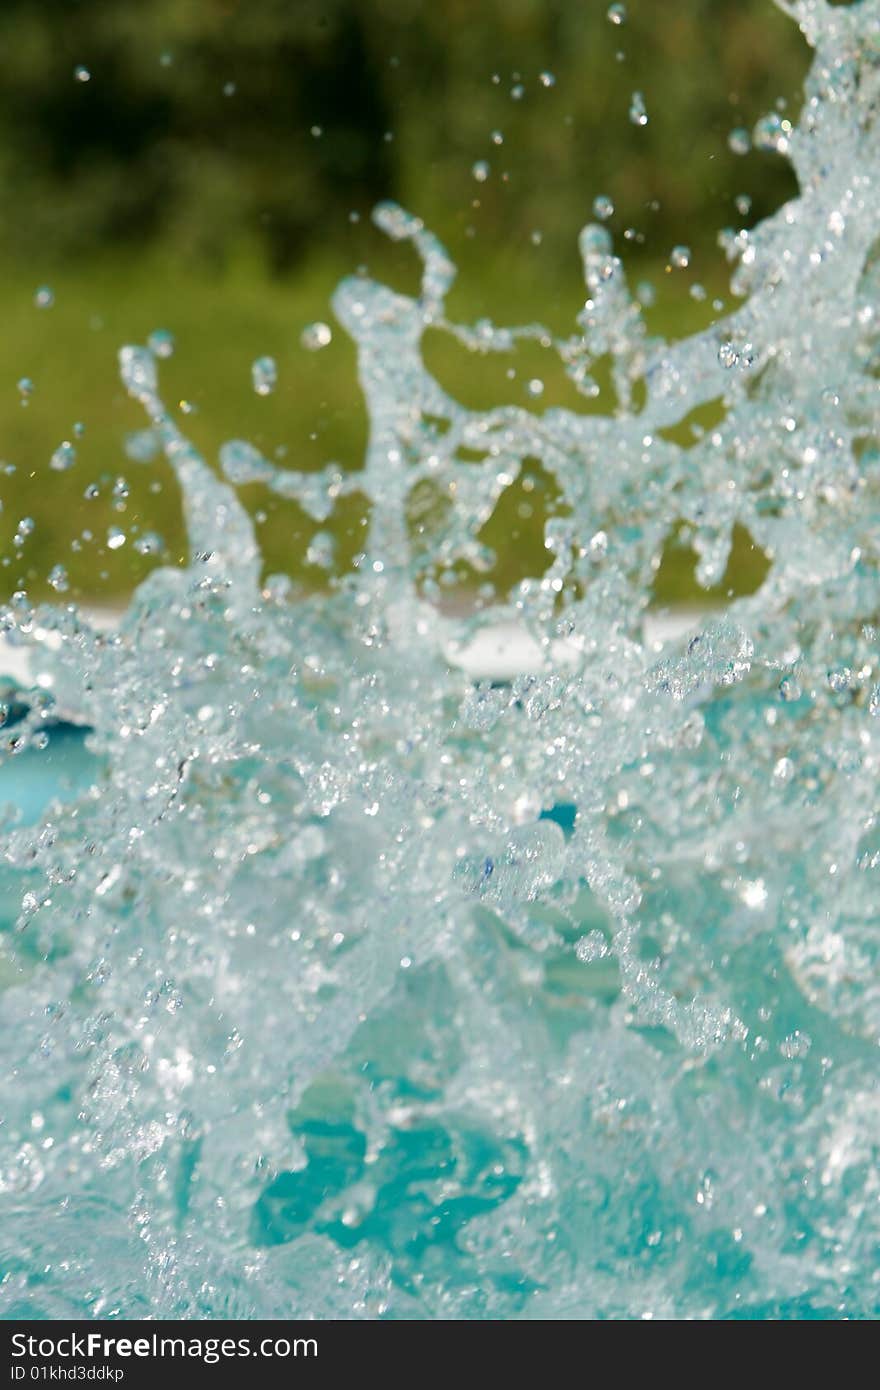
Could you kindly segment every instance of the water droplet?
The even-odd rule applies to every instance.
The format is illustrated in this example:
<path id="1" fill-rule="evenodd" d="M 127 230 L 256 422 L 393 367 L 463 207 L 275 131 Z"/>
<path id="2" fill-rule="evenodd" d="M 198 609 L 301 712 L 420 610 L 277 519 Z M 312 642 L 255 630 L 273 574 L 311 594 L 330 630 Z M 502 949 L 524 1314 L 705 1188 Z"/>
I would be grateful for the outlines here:
<path id="1" fill-rule="evenodd" d="M 599 195 L 594 199 L 593 206 L 593 212 L 596 217 L 602 221 L 610 219 L 614 213 L 614 204 L 611 198 L 605 195 Z"/>
<path id="2" fill-rule="evenodd" d="M 76 82 L 83 84 L 88 83 L 91 78 L 91 73 L 89 69 L 82 65 L 77 65 L 74 70 L 74 78 Z"/>
<path id="3" fill-rule="evenodd" d="M 648 125 L 648 116 L 643 95 L 640 91 L 635 91 L 632 96 L 629 111 L 629 118 L 632 124 L 641 127 Z"/>
<path id="4" fill-rule="evenodd" d="M 107 544 L 108 548 L 114 551 L 122 547 L 126 542 L 126 533 L 117 527 L 112 527 L 108 529 L 107 538 Z"/>
<path id="5" fill-rule="evenodd" d="M 236 83 L 228 80 L 223 87 L 223 95 L 228 98 L 234 96 L 237 90 Z"/>
<path id="6" fill-rule="evenodd" d="M 52 588 L 58 592 L 66 592 L 69 587 L 69 576 L 64 566 L 60 564 L 56 564 L 50 572 L 48 576 L 48 582 Z"/>
<path id="7" fill-rule="evenodd" d="M 22 405 L 27 405 L 34 392 L 35 388 L 33 380 L 27 377 L 22 377 L 17 384 L 17 389 L 21 398 Z"/>
<path id="8" fill-rule="evenodd" d="M 544 383 L 540 378 L 531 378 L 527 384 L 527 393 L 533 398 L 539 398 L 543 393 L 545 388 Z"/>
<path id="9" fill-rule="evenodd" d="M 147 340 L 147 344 L 150 350 L 156 357 L 164 360 L 170 358 L 173 354 L 175 346 L 174 336 L 169 330 L 159 329 L 151 332 Z"/>
<path id="10" fill-rule="evenodd" d="M 550 88 L 554 86 L 556 81 L 555 75 L 551 72 L 547 71 L 542 71 L 539 75 L 539 80 L 542 86 L 546 88 Z"/>
<path id="11" fill-rule="evenodd" d="M 300 337 L 301 346 L 310 351 L 317 351 L 329 345 L 332 340 L 332 331 L 329 325 L 321 321 L 315 321 L 304 328 Z"/>
<path id="12" fill-rule="evenodd" d="M 133 543 L 133 547 L 138 554 L 145 555 L 158 554 L 162 552 L 165 544 L 163 538 L 158 532 L 148 531 L 139 536 Z"/>
<path id="13" fill-rule="evenodd" d="M 740 216 L 745 217 L 750 213 L 752 206 L 752 200 L 750 196 L 744 194 L 736 196 L 735 203 L 736 209 Z"/>
<path id="14" fill-rule="evenodd" d="M 685 269 L 689 267 L 691 258 L 691 251 L 689 247 L 684 245 L 677 245 L 672 248 L 670 256 L 670 263 L 674 268 Z"/>
<path id="15" fill-rule="evenodd" d="M 53 470 L 61 472 L 66 471 L 75 465 L 77 456 L 75 446 L 69 441 L 63 441 L 54 452 L 50 459 L 50 466 Z"/>
<path id="16" fill-rule="evenodd" d="M 128 458 L 138 463 L 147 464 L 153 461 L 157 455 L 160 447 L 158 437 L 152 429 L 145 429 L 129 433 L 125 438 L 125 452 Z"/>
<path id="17" fill-rule="evenodd" d="M 748 154 L 751 148 L 751 138 L 748 130 L 743 127 L 737 127 L 730 132 L 728 138 L 728 145 L 731 151 L 735 154 L 741 156 Z"/>
<path id="18" fill-rule="evenodd" d="M 486 160 L 479 160 L 473 164 L 471 172 L 475 180 L 482 183 L 488 179 L 491 166 Z"/>
<path id="19" fill-rule="evenodd" d="M 267 396 L 273 392 L 277 383 L 277 367 L 274 359 L 269 356 L 262 356 L 253 362 L 251 370 L 253 389 L 260 396 Z"/>
<path id="20" fill-rule="evenodd" d="M 47 309 L 53 307 L 55 302 L 55 298 L 54 291 L 48 286 L 40 286 L 36 291 L 34 295 L 34 302 L 36 306 L 41 309 Z"/>
<path id="21" fill-rule="evenodd" d="M 612 3 L 607 12 L 607 18 L 614 26 L 620 26 L 624 24 L 627 18 L 627 13 L 625 5 L 621 3 Z"/>
<path id="22" fill-rule="evenodd" d="M 772 152 L 785 155 L 788 151 L 790 146 L 790 136 L 792 132 L 792 126 L 789 120 L 781 117 L 774 112 L 758 120 L 753 133 L 753 141 L 755 148 L 767 152 Z"/>
<path id="23" fill-rule="evenodd" d="M 517 101 L 521 100 L 525 93 L 525 87 L 520 83 L 516 83 L 511 89 L 510 95 L 513 100 Z"/>

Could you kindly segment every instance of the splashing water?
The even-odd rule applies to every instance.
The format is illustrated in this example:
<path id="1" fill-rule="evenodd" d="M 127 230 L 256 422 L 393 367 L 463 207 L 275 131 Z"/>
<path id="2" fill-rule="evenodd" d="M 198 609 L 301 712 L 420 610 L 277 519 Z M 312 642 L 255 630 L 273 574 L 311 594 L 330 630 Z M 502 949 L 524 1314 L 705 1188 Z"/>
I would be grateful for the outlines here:
<path id="1" fill-rule="evenodd" d="M 64 791 L 6 821 L 1 884 L 9 920 L 0 941 L 4 1034 L 0 1111 L 0 1308 L 5 1316 L 295 1317 L 870 1316 L 880 1312 L 878 871 L 880 452 L 877 224 L 880 4 L 785 3 L 816 50 L 801 118 L 782 139 L 802 193 L 769 220 L 730 242 L 742 307 L 717 326 L 673 346 L 649 338 L 605 227 L 587 226 L 580 239 L 588 296 L 574 335 L 554 345 L 574 385 L 591 400 L 596 370 L 610 364 L 614 413 L 462 408 L 434 380 L 419 354 L 425 329 L 441 329 L 480 352 L 503 352 L 548 330 L 458 326 L 443 311 L 455 268 L 417 218 L 385 205 L 375 220 L 423 259 L 418 299 L 354 278 L 335 293 L 335 315 L 356 341 L 372 432 L 362 473 L 282 471 L 242 440 L 224 446 L 221 482 L 173 423 L 159 395 L 156 352 L 131 346 L 120 354 L 123 379 L 177 475 L 192 549 L 187 568 L 154 570 L 109 635 L 71 606 L 33 606 L 20 594 L 1 615 L 8 642 L 31 650 L 34 688 L 7 711 L 3 759 L 67 759 Z M 297 603 L 261 574 L 261 553 L 234 487 L 254 481 L 301 504 L 321 526 L 347 492 L 369 500 L 369 541 L 356 574 Z M 488 612 L 446 616 L 435 575 L 476 551 L 483 524 L 532 459 L 553 475 L 563 501 L 545 527 L 548 567 Z M 763 587 L 659 650 L 644 631 L 657 565 L 673 522 L 690 529 L 705 587 L 724 575 L 734 527 L 745 528 L 773 562 Z M 485 680 L 475 650 L 508 623 L 527 631 L 530 653 L 507 679 Z M 669 430 L 710 402 L 722 420 L 685 449 Z M 416 488 L 433 495 L 430 525 L 415 544 L 409 508 Z M 91 729 L 85 748 L 59 716 Z"/>

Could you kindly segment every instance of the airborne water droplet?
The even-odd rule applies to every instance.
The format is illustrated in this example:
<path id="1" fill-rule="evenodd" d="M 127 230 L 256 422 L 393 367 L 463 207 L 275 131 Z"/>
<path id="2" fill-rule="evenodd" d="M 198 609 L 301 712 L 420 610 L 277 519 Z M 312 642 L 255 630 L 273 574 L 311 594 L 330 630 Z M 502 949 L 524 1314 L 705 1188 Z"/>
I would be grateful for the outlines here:
<path id="1" fill-rule="evenodd" d="M 317 351 L 329 345 L 332 340 L 332 331 L 329 325 L 321 321 L 316 321 L 306 326 L 301 333 L 300 341 L 302 346 L 309 351 Z"/>
<path id="2" fill-rule="evenodd" d="M 142 555 L 160 554 L 164 548 L 164 539 L 159 533 L 152 531 L 147 531 L 133 541 L 133 547 L 136 552 Z"/>
<path id="3" fill-rule="evenodd" d="M 684 245 L 678 245 L 673 247 L 670 256 L 670 262 L 673 267 L 679 269 L 684 269 L 689 267 L 691 259 L 691 251 L 689 247 Z"/>
<path id="4" fill-rule="evenodd" d="M 53 307 L 55 300 L 54 292 L 51 287 L 45 285 L 40 287 L 35 291 L 34 298 L 35 306 L 41 309 L 47 309 Z"/>
<path id="5" fill-rule="evenodd" d="M 61 472 L 66 471 L 75 465 L 77 456 L 75 446 L 69 441 L 63 441 L 54 452 L 50 459 L 50 466 L 53 470 Z"/>
<path id="6" fill-rule="evenodd" d="M 593 212 L 596 217 L 602 221 L 610 219 L 614 213 L 614 204 L 611 198 L 605 195 L 599 195 L 594 199 L 593 206 Z"/>
<path id="7" fill-rule="evenodd" d="M 788 152 L 792 130 L 791 122 L 775 113 L 771 113 L 759 120 L 755 126 L 752 139 L 755 147 L 760 150 L 784 155 Z"/>
<path id="8" fill-rule="evenodd" d="M 479 160 L 474 163 L 471 171 L 474 178 L 477 182 L 484 182 L 488 179 L 490 171 L 490 166 L 488 162 L 484 160 Z"/>
<path id="9" fill-rule="evenodd" d="M 728 138 L 728 145 L 731 151 L 735 154 L 741 156 L 748 154 L 751 148 L 751 138 L 748 130 L 743 127 L 738 127 L 730 131 Z"/>
<path id="10" fill-rule="evenodd" d="M 641 91 L 635 91 L 632 96 L 629 111 L 629 118 L 631 123 L 640 127 L 645 127 L 648 123 L 648 115 L 643 95 Z"/>
<path id="11" fill-rule="evenodd" d="M 260 396 L 267 396 L 273 392 L 277 383 L 277 367 L 274 359 L 269 356 L 262 356 L 253 362 L 251 370 L 253 389 Z"/>
<path id="12" fill-rule="evenodd" d="M 607 12 L 607 18 L 614 26 L 620 26 L 625 23 L 627 16 L 626 6 L 622 3 L 612 3 Z"/>
<path id="13" fill-rule="evenodd" d="M 147 340 L 147 344 L 150 350 L 157 358 L 168 359 L 173 355 L 175 344 L 174 336 L 170 331 L 162 329 L 152 331 Z"/>

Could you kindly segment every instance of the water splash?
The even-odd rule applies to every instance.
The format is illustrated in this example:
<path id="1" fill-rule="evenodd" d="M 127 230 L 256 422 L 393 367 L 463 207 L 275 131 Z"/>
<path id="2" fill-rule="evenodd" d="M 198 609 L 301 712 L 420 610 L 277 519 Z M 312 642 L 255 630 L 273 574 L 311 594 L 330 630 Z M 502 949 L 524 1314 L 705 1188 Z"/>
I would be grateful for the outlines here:
<path id="1" fill-rule="evenodd" d="M 415 299 L 359 277 L 338 287 L 334 313 L 356 343 L 371 432 L 362 472 L 281 470 L 245 440 L 224 446 L 219 479 L 176 425 L 161 398 L 155 351 L 124 348 L 121 374 L 180 485 L 191 551 L 187 566 L 154 570 L 109 633 L 76 609 L 15 599 L 1 615 L 8 642 L 31 651 L 32 689 L 6 702 L 3 757 L 49 759 L 85 725 L 89 738 L 48 806 L 7 818 L 1 875 L 10 928 L 0 939 L 5 1032 L 0 1139 L 0 1305 L 7 1316 L 876 1316 L 878 965 L 878 422 L 877 215 L 880 4 L 785 3 L 816 51 L 800 122 L 776 133 L 802 192 L 771 219 L 728 240 L 741 307 L 710 329 L 673 346 L 650 338 L 605 226 L 587 226 L 579 240 L 588 297 L 572 335 L 450 322 L 444 308 L 455 267 L 422 222 L 393 205 L 377 210 L 377 225 L 420 255 L 423 281 Z M 256 482 L 299 503 L 322 526 L 340 497 L 357 491 L 370 505 L 369 537 L 354 574 L 297 603 L 261 571 L 260 547 L 234 488 Z M 508 406 L 474 412 L 453 401 L 423 364 L 421 339 L 440 329 L 476 352 L 507 353 L 523 338 L 551 346 L 586 401 L 605 372 L 615 399 L 606 414 Z M 450 615 L 440 578 L 460 560 L 477 561 L 483 524 L 535 458 L 555 480 L 560 500 L 546 526 L 546 568 L 482 611 Z M 648 630 L 654 578 L 672 526 L 687 528 L 705 587 L 723 577 L 736 527 L 747 532 L 771 561 L 763 586 L 660 648 Z M 508 625 L 524 631 L 527 650 L 505 679 L 483 679 L 479 646 Z M 710 403 L 721 421 L 682 447 L 672 429 Z M 430 495 L 414 525 L 413 495 Z"/>

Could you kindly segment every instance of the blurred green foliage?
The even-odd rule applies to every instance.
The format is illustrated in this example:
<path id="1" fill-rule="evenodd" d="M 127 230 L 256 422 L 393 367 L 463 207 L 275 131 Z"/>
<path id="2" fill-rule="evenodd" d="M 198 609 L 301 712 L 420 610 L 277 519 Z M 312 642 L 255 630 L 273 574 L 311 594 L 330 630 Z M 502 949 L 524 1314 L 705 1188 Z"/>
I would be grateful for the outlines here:
<path id="1" fill-rule="evenodd" d="M 132 585 L 149 563 L 128 545 L 108 551 L 107 528 L 161 531 L 172 558 L 183 546 L 177 497 L 165 464 L 134 464 L 124 456 L 124 435 L 143 423 L 116 383 L 115 349 L 161 326 L 175 332 L 178 352 L 162 371 L 170 400 L 187 401 L 183 424 L 210 457 L 227 436 L 245 436 L 299 467 L 358 463 L 366 431 L 351 348 L 338 329 L 328 350 L 312 355 L 298 345 L 304 323 L 329 316 L 327 300 L 337 279 L 361 263 L 407 289 L 416 283 L 411 253 L 386 246 L 368 224 L 377 199 L 393 197 L 415 210 L 446 241 L 462 271 L 450 306 L 457 315 L 569 327 L 582 300 L 575 240 L 597 194 L 610 196 L 616 209 L 611 226 L 634 282 L 646 276 L 658 286 L 651 326 L 673 337 L 712 320 L 712 297 L 726 294 L 726 268 L 716 240 L 720 226 L 751 224 L 793 194 L 793 177 L 778 156 L 731 153 L 727 134 L 784 100 L 795 110 L 809 55 L 794 25 L 765 0 L 629 0 L 625 25 L 611 25 L 603 0 L 81 0 L 3 0 L 0 17 L 0 270 L 4 277 L 5 330 L 0 341 L 0 588 L 44 589 L 50 567 L 61 561 L 71 574 L 71 595 L 110 599 Z M 536 373 L 548 380 L 542 406 L 572 402 L 563 379 L 544 362 L 493 363 L 438 342 L 431 358 L 445 384 L 468 400 L 523 399 L 523 382 Z M 313 527 L 291 503 L 270 502 L 257 488 L 246 496 L 260 524 L 268 569 L 289 569 L 311 585 L 321 578 L 302 558 Z M 522 506 L 501 563 L 503 583 L 511 582 L 541 541 Z M 335 523 L 341 566 L 358 550 L 365 519 L 353 501 Z M 250 361 L 267 352 L 279 360 L 279 389 L 263 400 L 249 389 Z M 691 590 L 687 552 L 664 568 L 660 596 L 678 598 Z M 55 474 L 47 460 L 79 420 L 84 426 L 74 469 Z M 741 544 L 733 584 L 747 587 L 761 568 Z M 669 249 L 682 241 L 693 247 L 692 269 L 668 273 Z M 643 92 L 649 123 L 637 128 L 627 117 L 633 91 Z M 53 286 L 55 307 L 39 310 L 32 296 L 40 283 Z M 37 524 L 19 548 L 11 539 L 23 515 Z M 31 377 L 34 395 L 23 408 L 15 384 Z M 687 294 L 696 279 L 710 290 L 702 305 Z M 482 183 L 471 172 L 478 160 L 490 164 Z M 743 193 L 752 199 L 748 215 L 735 206 Z"/>

